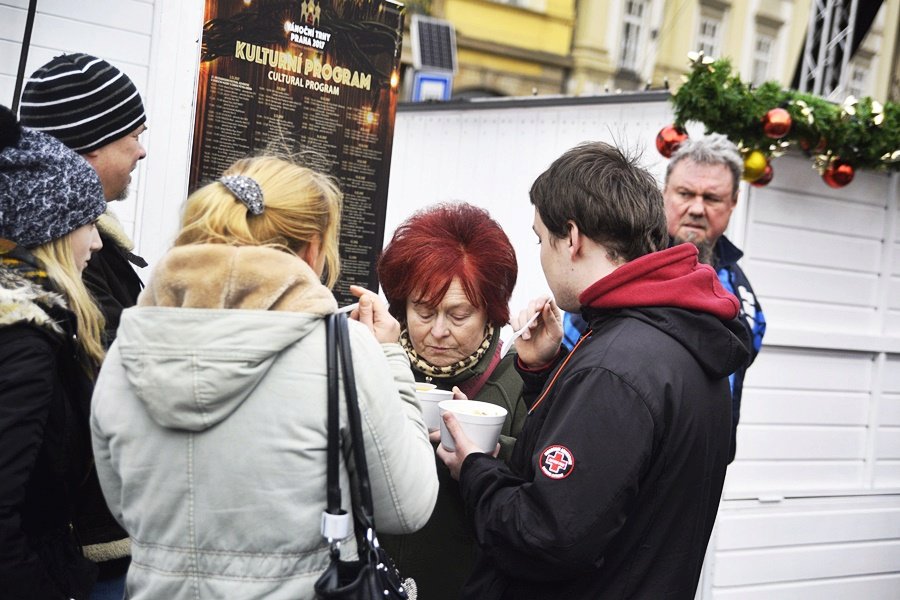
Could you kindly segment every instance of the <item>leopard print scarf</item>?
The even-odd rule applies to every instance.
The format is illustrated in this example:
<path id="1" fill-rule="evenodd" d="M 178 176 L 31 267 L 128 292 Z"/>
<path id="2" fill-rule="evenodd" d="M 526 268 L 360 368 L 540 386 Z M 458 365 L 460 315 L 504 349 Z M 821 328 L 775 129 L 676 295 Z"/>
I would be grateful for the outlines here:
<path id="1" fill-rule="evenodd" d="M 478 364 L 491 346 L 495 327 L 489 322 L 485 329 L 485 337 L 480 345 L 473 354 L 451 365 L 442 367 L 431 364 L 419 355 L 414 349 L 409 337 L 408 329 L 404 329 L 401 333 L 400 340 L 401 345 L 409 357 L 412 367 L 428 377 L 439 378 L 450 378 Z"/>

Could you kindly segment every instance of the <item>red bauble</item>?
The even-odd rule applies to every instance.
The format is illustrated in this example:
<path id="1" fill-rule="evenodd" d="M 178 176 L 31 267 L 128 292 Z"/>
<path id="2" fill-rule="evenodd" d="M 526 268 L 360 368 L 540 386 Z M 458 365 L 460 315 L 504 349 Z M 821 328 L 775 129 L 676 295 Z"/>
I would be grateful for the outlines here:
<path id="1" fill-rule="evenodd" d="M 788 111 L 782 108 L 775 108 L 768 111 L 762 121 L 764 134 L 769 138 L 778 139 L 786 135 L 790 130 L 792 124 L 792 120 Z"/>
<path id="2" fill-rule="evenodd" d="M 751 181 L 751 185 L 757 187 L 761 187 L 765 186 L 769 184 L 773 178 L 773 169 L 768 162 L 762 175 L 752 182 Z"/>
<path id="3" fill-rule="evenodd" d="M 855 173 L 854 167 L 848 162 L 841 159 L 834 159 L 823 172 L 822 177 L 826 184 L 833 188 L 840 188 L 846 186 L 853 180 Z"/>
<path id="4" fill-rule="evenodd" d="M 688 134 L 684 130 L 673 125 L 669 125 L 661 129 L 658 134 L 656 140 L 656 146 L 661 155 L 669 159 L 681 143 L 688 138 Z"/>

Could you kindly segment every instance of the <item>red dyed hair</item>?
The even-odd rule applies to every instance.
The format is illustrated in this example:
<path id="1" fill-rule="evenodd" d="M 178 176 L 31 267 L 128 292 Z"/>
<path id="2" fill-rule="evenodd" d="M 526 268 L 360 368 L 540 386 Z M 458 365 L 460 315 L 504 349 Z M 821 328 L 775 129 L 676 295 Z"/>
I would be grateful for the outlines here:
<path id="1" fill-rule="evenodd" d="M 417 212 L 398 227 L 377 263 L 377 272 L 392 315 L 405 326 L 407 301 L 411 299 L 433 308 L 439 305 L 454 279 L 458 278 L 469 302 L 477 308 L 485 308 L 489 322 L 496 326 L 505 325 L 509 320 L 509 302 L 517 277 L 517 263 L 513 247 L 500 226 L 485 210 L 466 203 L 439 204 Z"/>

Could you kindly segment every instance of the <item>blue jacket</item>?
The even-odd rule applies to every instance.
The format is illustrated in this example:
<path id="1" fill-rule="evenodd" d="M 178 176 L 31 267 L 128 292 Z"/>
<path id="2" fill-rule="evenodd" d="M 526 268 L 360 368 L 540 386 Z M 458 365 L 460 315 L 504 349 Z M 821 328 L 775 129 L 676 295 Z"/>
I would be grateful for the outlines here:
<path id="1" fill-rule="evenodd" d="M 744 254 L 724 236 L 720 236 L 714 249 L 714 267 L 723 286 L 737 297 L 741 304 L 739 319 L 747 330 L 751 341 L 749 362 L 737 370 L 729 377 L 732 395 L 732 434 L 729 458 L 729 463 L 734 460 L 736 449 L 736 431 L 740 416 L 743 383 L 746 370 L 755 359 L 761 348 L 763 338 L 766 328 L 766 322 L 763 310 L 746 276 L 737 263 Z"/>

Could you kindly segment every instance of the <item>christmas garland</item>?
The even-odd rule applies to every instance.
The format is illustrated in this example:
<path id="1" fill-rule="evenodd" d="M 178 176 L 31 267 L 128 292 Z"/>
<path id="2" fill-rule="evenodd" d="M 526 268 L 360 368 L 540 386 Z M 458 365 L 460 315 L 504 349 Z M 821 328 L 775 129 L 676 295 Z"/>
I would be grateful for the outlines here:
<path id="1" fill-rule="evenodd" d="M 888 102 L 884 105 L 868 97 L 857 100 L 851 96 L 839 105 L 813 95 L 784 89 L 776 82 L 767 82 L 755 88 L 733 75 L 729 59 L 714 60 L 699 53 L 690 53 L 691 71 L 678 91 L 671 98 L 675 114 L 675 123 L 659 132 L 657 147 L 667 157 L 687 135 L 683 126 L 690 120 L 704 123 L 706 133 L 717 132 L 725 135 L 739 147 L 745 159 L 744 178 L 763 186 L 771 180 L 771 159 L 781 155 L 792 147 L 797 147 L 808 155 L 826 182 L 834 187 L 845 185 L 851 180 L 855 169 L 900 172 L 900 105 Z"/>

